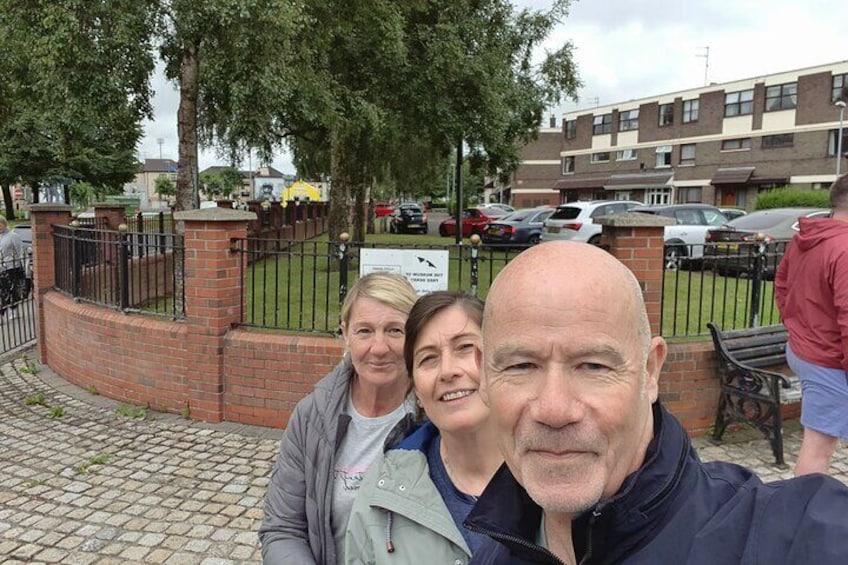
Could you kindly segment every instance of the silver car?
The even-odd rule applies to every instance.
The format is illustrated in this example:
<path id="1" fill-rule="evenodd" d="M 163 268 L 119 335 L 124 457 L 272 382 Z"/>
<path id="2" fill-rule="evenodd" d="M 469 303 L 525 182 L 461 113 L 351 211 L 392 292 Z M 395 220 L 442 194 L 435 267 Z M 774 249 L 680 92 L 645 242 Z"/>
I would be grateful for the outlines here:
<path id="1" fill-rule="evenodd" d="M 637 206 L 642 206 L 641 202 L 622 200 L 618 201 L 608 200 L 597 200 L 595 201 L 578 201 L 562 204 L 545 221 L 541 236 L 541 241 L 563 240 L 585 242 L 595 245 L 599 245 L 602 227 L 592 220 L 597 217 L 614 215 L 626 212 Z"/>

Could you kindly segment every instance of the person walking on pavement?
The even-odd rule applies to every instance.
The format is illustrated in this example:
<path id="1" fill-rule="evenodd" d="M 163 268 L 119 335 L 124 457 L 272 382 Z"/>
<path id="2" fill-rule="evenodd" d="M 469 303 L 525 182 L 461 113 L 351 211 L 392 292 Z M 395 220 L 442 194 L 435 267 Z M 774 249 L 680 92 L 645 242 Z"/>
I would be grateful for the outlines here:
<path id="1" fill-rule="evenodd" d="M 11 318 L 17 317 L 17 304 L 23 297 L 25 281 L 24 262 L 24 247 L 21 238 L 11 230 L 5 217 L 0 214 L 0 324 L 2 324 L 7 310 L 9 310 Z"/>
<path id="2" fill-rule="evenodd" d="M 351 508 L 364 476 L 373 461 L 382 454 L 386 445 L 395 445 L 417 421 L 418 412 L 411 394 L 403 354 L 406 318 L 417 298 L 415 290 L 404 276 L 387 272 L 374 272 L 361 278 L 349 289 L 341 310 L 341 328 L 347 350 L 341 363 L 315 385 L 314 390 L 296 405 L 281 443 L 281 449 L 266 492 L 263 521 L 258 532 L 265 565 L 337 564 L 341 562 L 345 534 Z"/>
<path id="3" fill-rule="evenodd" d="M 848 175 L 843 175 L 834 182 L 830 190 L 831 218 L 799 218 L 799 231 L 790 243 L 779 265 L 775 280 L 775 296 L 782 320 L 789 333 L 786 351 L 787 363 L 800 378 L 802 387 L 801 416 L 803 439 L 794 472 L 796 476 L 812 473 L 827 473 L 840 437 L 848 440 Z"/>

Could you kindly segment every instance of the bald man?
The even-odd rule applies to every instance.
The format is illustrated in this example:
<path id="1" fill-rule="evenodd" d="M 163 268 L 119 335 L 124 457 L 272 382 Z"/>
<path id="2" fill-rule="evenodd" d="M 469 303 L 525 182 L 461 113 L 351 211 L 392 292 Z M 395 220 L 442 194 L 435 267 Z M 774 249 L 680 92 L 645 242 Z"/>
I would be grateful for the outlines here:
<path id="1" fill-rule="evenodd" d="M 848 486 L 821 475 L 765 485 L 749 470 L 727 463 L 701 464 L 684 429 L 658 402 L 658 378 L 668 350 L 662 337 L 652 337 L 641 290 L 633 274 L 615 258 L 595 246 L 570 242 L 549 242 L 524 251 L 499 274 L 488 295 L 484 314 L 481 395 L 490 408 L 505 463 L 482 495 L 465 525 L 492 538 L 474 557 L 472 563 L 713 563 L 848 563 Z"/>

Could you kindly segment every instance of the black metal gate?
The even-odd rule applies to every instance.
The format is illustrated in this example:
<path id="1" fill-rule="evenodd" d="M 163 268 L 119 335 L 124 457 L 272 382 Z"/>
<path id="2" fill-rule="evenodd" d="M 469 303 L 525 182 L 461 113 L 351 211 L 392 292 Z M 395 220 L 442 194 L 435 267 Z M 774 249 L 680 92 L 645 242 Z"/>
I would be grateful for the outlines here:
<path id="1" fill-rule="evenodd" d="M 31 273 L 29 262 L 27 260 L 26 277 L 20 290 L 15 296 L 14 300 L 7 304 L 3 302 L 0 316 L 0 355 L 31 344 L 36 341 L 36 322 Z"/>

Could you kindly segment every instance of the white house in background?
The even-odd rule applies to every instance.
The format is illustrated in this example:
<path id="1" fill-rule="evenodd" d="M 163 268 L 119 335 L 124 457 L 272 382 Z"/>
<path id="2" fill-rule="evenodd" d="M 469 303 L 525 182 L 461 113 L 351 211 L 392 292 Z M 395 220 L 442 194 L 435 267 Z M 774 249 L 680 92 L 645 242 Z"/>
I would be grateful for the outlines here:
<path id="1" fill-rule="evenodd" d="M 144 163 L 139 163 L 139 169 L 133 181 L 124 185 L 124 194 L 140 198 L 140 205 L 142 209 L 153 208 L 168 208 L 169 202 L 165 199 L 161 199 L 155 191 L 155 183 L 157 178 L 162 177 L 167 178 L 175 184 L 177 179 L 177 162 L 171 159 L 145 159 Z"/>

